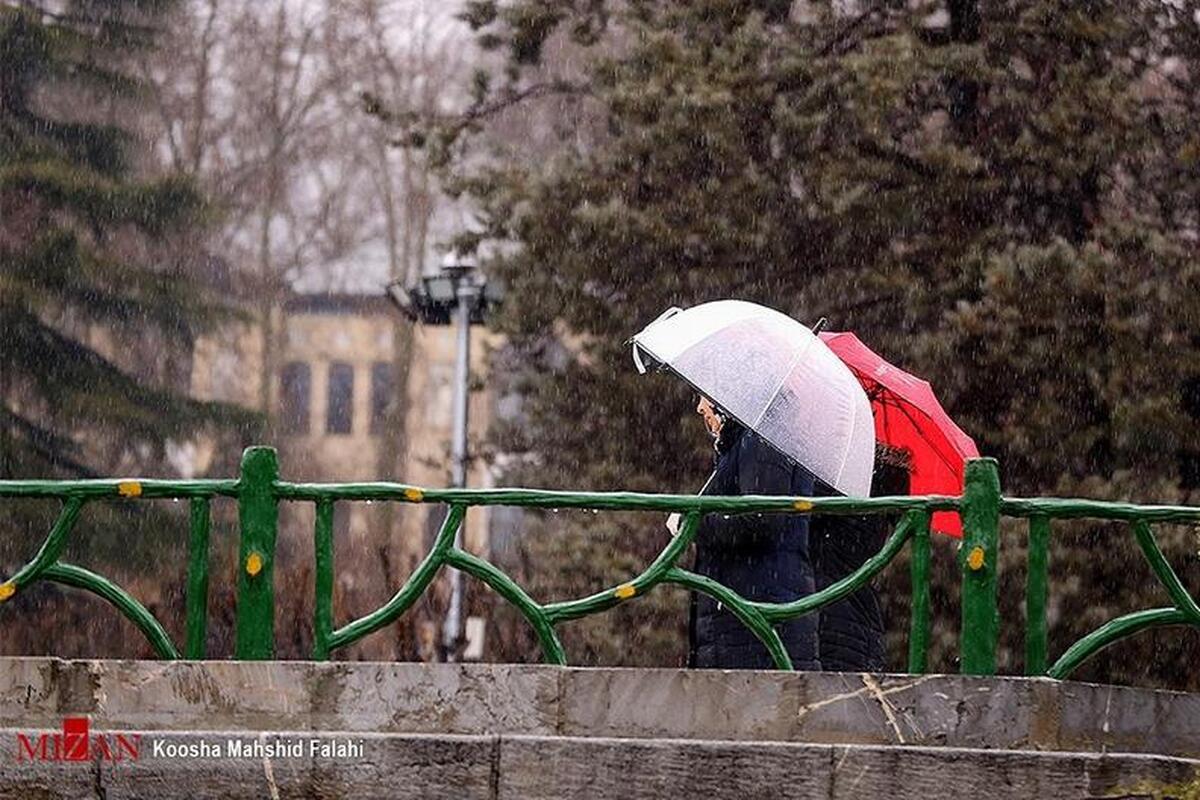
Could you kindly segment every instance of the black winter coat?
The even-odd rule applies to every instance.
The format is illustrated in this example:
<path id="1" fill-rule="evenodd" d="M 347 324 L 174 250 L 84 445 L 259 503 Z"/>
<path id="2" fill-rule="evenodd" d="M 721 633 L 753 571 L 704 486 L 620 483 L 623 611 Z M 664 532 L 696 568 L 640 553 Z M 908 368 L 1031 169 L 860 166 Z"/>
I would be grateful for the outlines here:
<path id="1" fill-rule="evenodd" d="M 749 600 L 784 603 L 813 593 L 816 584 L 809 552 L 809 517 L 790 514 L 708 515 L 703 519 L 697 533 L 695 571 L 720 582 Z M 765 443 L 755 434 L 729 422 L 720 442 L 715 472 L 704 493 L 711 495 L 766 495 L 811 496 L 815 484 L 812 475 Z M 771 669 L 774 665 L 764 645 L 731 612 L 706 595 L 695 594 L 691 606 L 689 666 L 698 668 Z M 816 614 L 780 624 L 777 629 L 796 669 L 814 670 L 822 668 L 818 658 Z"/>
<path id="2" fill-rule="evenodd" d="M 880 671 L 886 668 L 883 615 L 875 588 L 870 583 L 848 597 L 820 611 L 819 626 L 820 657 L 823 669 L 829 671 Z M 810 543 L 818 590 L 822 590 L 855 571 L 882 548 L 887 536 L 898 520 L 896 515 L 876 515 L 858 516 L 816 515 L 810 525 Z M 909 492 L 908 471 L 904 466 L 889 463 L 877 452 L 871 491 L 872 496 L 903 495 Z M 815 489 L 816 496 L 830 496 L 839 494 L 818 480 Z"/>
<path id="3" fill-rule="evenodd" d="M 880 671 L 885 668 L 884 632 L 882 611 L 874 588 L 869 584 L 839 602 L 821 609 L 819 619 L 820 661 L 824 670 L 848 672 Z M 868 559 L 880 550 L 890 528 L 890 520 L 882 516 L 852 516 L 818 515 L 812 519 L 810 537 L 818 591 L 822 590 L 857 570 Z"/>

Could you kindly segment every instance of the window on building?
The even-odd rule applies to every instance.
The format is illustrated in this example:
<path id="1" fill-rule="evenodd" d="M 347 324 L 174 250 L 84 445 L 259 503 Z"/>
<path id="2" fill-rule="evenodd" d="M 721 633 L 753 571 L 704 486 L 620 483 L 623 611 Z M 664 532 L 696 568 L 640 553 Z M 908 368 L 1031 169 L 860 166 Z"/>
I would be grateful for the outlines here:
<path id="1" fill-rule="evenodd" d="M 280 410 L 280 423 L 283 433 L 293 435 L 308 435 L 310 428 L 311 368 L 306 362 L 291 362 L 284 365 L 281 375 Z"/>
<path id="2" fill-rule="evenodd" d="M 380 434 L 386 426 L 389 408 L 394 398 L 395 388 L 393 365 L 388 362 L 376 362 L 372 365 L 371 376 L 371 403 L 370 434 Z"/>
<path id="3" fill-rule="evenodd" d="M 342 362 L 333 362 L 329 368 L 327 416 L 326 431 L 331 434 L 350 434 L 352 429 L 354 371 L 352 365 Z"/>

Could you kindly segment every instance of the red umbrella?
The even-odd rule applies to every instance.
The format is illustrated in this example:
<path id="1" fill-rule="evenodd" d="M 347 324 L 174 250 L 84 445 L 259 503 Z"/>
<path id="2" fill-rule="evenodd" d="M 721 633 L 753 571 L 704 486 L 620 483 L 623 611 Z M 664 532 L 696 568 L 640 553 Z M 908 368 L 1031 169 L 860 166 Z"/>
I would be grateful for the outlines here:
<path id="1" fill-rule="evenodd" d="M 980 456 L 975 443 L 947 414 L 936 397 L 929 383 L 890 364 L 862 343 L 853 332 L 820 332 L 820 337 L 856 375 L 871 401 L 875 420 L 876 438 L 886 444 L 904 449 L 911 457 L 910 492 L 915 495 L 935 494 L 960 495 L 963 489 L 965 460 Z M 956 512 L 934 512 L 931 525 L 935 530 L 956 537 L 962 537 L 962 522 Z"/>

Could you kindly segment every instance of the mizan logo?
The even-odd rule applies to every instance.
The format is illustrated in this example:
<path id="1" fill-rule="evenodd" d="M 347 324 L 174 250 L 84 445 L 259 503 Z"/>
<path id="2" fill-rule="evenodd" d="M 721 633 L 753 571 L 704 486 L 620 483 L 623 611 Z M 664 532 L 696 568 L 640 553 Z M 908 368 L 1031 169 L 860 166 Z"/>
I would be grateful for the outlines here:
<path id="1" fill-rule="evenodd" d="M 64 717 L 62 732 L 33 734 L 17 733 L 18 750 L 17 761 L 89 761 L 96 759 L 115 762 L 138 759 L 141 734 L 91 734 L 89 719 L 85 717 Z"/>

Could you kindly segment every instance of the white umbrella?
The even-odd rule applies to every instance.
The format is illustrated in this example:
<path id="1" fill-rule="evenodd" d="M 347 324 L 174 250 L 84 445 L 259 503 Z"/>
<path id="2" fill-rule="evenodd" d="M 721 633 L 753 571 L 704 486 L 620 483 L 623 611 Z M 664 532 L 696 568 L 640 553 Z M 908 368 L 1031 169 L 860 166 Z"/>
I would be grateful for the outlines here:
<path id="1" fill-rule="evenodd" d="M 640 374 L 646 371 L 644 355 L 670 369 L 747 427 L 841 493 L 855 497 L 869 496 L 874 457 L 874 423 L 870 403 L 858 380 L 844 363 L 806 326 L 775 310 L 744 301 L 727 300 L 707 303 L 684 310 L 673 307 L 632 338 L 633 355 Z"/>

